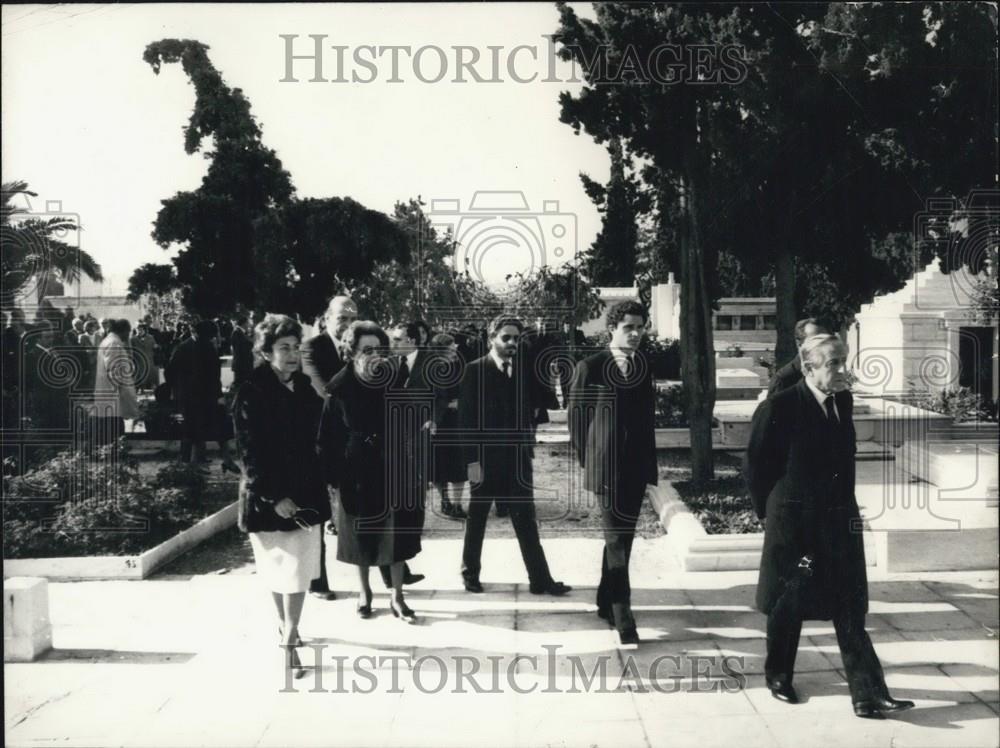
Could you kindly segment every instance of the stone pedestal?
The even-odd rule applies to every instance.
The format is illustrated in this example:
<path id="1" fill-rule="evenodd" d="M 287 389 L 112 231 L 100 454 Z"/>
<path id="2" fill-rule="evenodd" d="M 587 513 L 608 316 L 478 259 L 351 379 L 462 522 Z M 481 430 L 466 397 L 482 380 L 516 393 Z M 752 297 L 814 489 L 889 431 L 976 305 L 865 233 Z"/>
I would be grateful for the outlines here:
<path id="1" fill-rule="evenodd" d="M 51 625 L 49 621 L 47 580 L 36 577 L 15 577 L 4 580 L 4 662 L 30 662 L 52 647 Z"/>

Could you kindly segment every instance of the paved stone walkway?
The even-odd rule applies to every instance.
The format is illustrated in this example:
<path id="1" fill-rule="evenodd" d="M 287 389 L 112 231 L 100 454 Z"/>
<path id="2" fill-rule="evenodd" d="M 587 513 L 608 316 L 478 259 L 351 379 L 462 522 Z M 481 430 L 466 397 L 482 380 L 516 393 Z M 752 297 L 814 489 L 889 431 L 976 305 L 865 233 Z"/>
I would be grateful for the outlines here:
<path id="1" fill-rule="evenodd" d="M 473 596 L 459 589 L 457 567 L 459 540 L 428 540 L 412 567 L 429 575 L 407 598 L 422 620 L 410 627 L 389 616 L 385 594 L 376 595 L 376 617 L 368 622 L 356 619 L 351 568 L 334 564 L 332 585 L 346 593 L 336 602 L 307 601 L 302 627 L 305 663 L 321 662 L 301 680 L 288 682 L 280 657 L 270 601 L 254 575 L 242 573 L 163 576 L 142 582 L 61 583 L 50 586 L 55 649 L 40 662 L 5 666 L 5 737 L 10 746 L 539 746 L 789 746 L 996 746 L 998 742 L 998 580 L 995 572 L 908 575 L 872 584 L 868 625 L 895 696 L 916 700 L 917 709 L 878 723 L 854 718 L 831 625 L 820 621 L 805 624 L 795 683 L 805 702 L 793 707 L 771 699 L 762 680 L 763 617 L 751 609 L 755 572 L 681 573 L 660 539 L 637 540 L 633 557 L 634 603 L 643 643 L 635 650 L 621 650 L 613 633 L 594 615 L 593 599 L 601 548 L 599 539 L 550 538 L 544 542 L 555 575 L 577 588 L 563 599 L 530 596 L 515 540 L 500 538 L 486 541 L 483 577 L 488 592 Z"/>

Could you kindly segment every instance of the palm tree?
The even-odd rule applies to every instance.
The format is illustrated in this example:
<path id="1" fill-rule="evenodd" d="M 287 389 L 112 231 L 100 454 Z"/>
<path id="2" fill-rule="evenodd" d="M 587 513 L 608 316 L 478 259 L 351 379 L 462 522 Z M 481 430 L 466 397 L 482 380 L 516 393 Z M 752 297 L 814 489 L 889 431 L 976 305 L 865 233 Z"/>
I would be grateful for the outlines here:
<path id="1" fill-rule="evenodd" d="M 0 254 L 2 258 L 2 304 L 6 309 L 13 304 L 14 299 L 27 293 L 34 281 L 37 301 L 41 301 L 49 279 L 53 278 L 65 283 L 78 282 L 82 275 L 96 281 L 104 280 L 101 267 L 88 253 L 63 241 L 69 232 L 81 230 L 75 220 L 68 216 L 18 218 L 24 215 L 32 215 L 25 209 L 11 203 L 17 195 L 36 197 L 36 193 L 30 191 L 25 181 L 2 183 L 2 200 L 0 204 Z"/>

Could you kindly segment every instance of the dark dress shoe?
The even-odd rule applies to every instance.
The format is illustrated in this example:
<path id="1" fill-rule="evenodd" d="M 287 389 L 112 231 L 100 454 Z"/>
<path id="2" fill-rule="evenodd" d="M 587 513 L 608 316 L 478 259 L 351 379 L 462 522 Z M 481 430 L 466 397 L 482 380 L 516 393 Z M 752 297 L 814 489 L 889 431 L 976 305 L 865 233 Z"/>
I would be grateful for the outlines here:
<path id="1" fill-rule="evenodd" d="M 783 681 L 775 681 L 766 683 L 774 699 L 791 704 L 798 704 L 799 700 L 798 695 L 790 683 Z"/>
<path id="2" fill-rule="evenodd" d="M 621 645 L 638 645 L 640 641 L 636 628 L 634 626 L 618 630 L 619 641 Z"/>
<path id="3" fill-rule="evenodd" d="M 908 700 L 898 700 L 889 696 L 873 699 L 873 702 L 878 709 L 883 712 L 895 712 L 910 709 L 915 707 L 915 702 Z"/>
<path id="4" fill-rule="evenodd" d="M 866 701 L 853 704 L 853 709 L 856 716 L 860 718 L 869 719 L 875 719 L 880 720 L 886 718 L 879 709 L 875 701 Z"/>
<path id="5" fill-rule="evenodd" d="M 424 574 L 414 573 L 410 572 L 407 568 L 403 581 L 403 585 L 410 585 L 418 583 L 424 580 L 425 576 Z"/>
<path id="6" fill-rule="evenodd" d="M 336 596 L 334 591 L 328 589 L 326 590 L 310 590 L 309 593 L 310 595 L 319 599 L 327 601 L 331 601 L 336 600 Z"/>
<path id="7" fill-rule="evenodd" d="M 357 615 L 362 619 L 370 619 L 373 615 L 371 598 L 366 601 L 367 602 L 362 603 L 362 599 L 359 597 L 357 608 Z"/>
<path id="8" fill-rule="evenodd" d="M 529 586 L 529 590 L 531 594 L 538 595 L 548 594 L 554 596 L 561 596 L 571 591 L 573 588 L 558 581 L 552 581 L 546 585 L 542 585 L 538 586 L 534 585 Z"/>
<path id="9" fill-rule="evenodd" d="M 597 616 L 606 621 L 611 628 L 615 628 L 614 615 L 612 609 L 609 607 L 598 607 Z"/>
<path id="10" fill-rule="evenodd" d="M 465 579 L 463 582 L 465 590 L 472 593 L 481 593 L 485 591 L 481 583 L 477 580 L 471 580 Z"/>

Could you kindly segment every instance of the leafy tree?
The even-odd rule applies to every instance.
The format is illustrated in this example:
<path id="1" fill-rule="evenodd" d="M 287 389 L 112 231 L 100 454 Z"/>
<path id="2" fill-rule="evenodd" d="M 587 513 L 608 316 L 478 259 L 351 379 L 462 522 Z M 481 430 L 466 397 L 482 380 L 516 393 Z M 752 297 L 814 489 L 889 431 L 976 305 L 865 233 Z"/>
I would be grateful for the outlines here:
<path id="1" fill-rule="evenodd" d="M 405 236 L 396 223 L 383 213 L 369 209 L 350 198 L 294 200 L 260 218 L 255 224 L 253 255 L 255 265 L 268 271 L 256 274 L 254 289 L 255 305 L 312 318 L 322 313 L 330 296 L 366 281 L 381 283 L 389 281 L 372 276 L 376 266 L 393 258 L 408 262 L 409 250 Z"/>
<path id="2" fill-rule="evenodd" d="M 185 131 L 184 149 L 190 155 L 202 149 L 203 138 L 212 137 L 212 148 L 203 154 L 211 162 L 198 190 L 179 193 L 163 202 L 152 231 L 154 240 L 165 249 L 172 244 L 183 245 L 174 262 L 186 305 L 193 311 L 209 316 L 229 311 L 239 304 L 253 305 L 258 274 L 271 272 L 270 268 L 257 266 L 253 260 L 254 223 L 274 208 L 288 204 L 294 193 L 292 182 L 274 151 L 262 145 L 262 131 L 250 112 L 250 104 L 240 89 L 229 88 L 209 59 L 207 45 L 191 40 L 166 39 L 148 45 L 143 58 L 158 75 L 163 64 L 180 63 L 195 89 L 196 102 Z"/>
<path id="3" fill-rule="evenodd" d="M 567 264 L 554 269 L 546 265 L 525 274 L 517 273 L 511 297 L 512 302 L 506 310 L 529 322 L 539 317 L 550 319 L 558 318 L 560 322 L 568 322 L 573 328 L 600 315 L 604 305 L 597 290 L 585 277 L 578 264 Z"/>
<path id="4" fill-rule="evenodd" d="M 0 208 L 0 246 L 2 250 L 2 306 L 8 309 L 17 297 L 25 292 L 29 283 L 34 282 L 37 302 L 41 302 L 51 280 L 63 283 L 78 282 L 82 275 L 96 281 L 103 280 L 101 267 L 89 253 L 62 240 L 67 233 L 81 230 L 71 217 L 31 218 L 31 213 L 13 202 L 18 195 L 37 197 L 23 180 L 2 184 Z"/>
<path id="5" fill-rule="evenodd" d="M 619 137 L 628 151 L 648 161 L 647 181 L 662 197 L 674 192 L 673 206 L 658 199 L 661 216 L 677 211 L 676 258 L 684 291 L 681 320 L 684 381 L 689 395 L 694 477 L 711 476 L 710 421 L 715 395 L 710 306 L 720 291 L 716 269 L 721 250 L 733 252 L 750 280 L 773 272 L 778 318 L 778 358 L 792 355 L 797 267 L 822 266 L 839 297 L 867 300 L 876 292 L 894 290 L 905 282 L 898 251 L 890 237 L 911 227 L 929 195 L 963 196 L 971 187 L 994 183 L 996 145 L 996 13 L 985 4 L 812 3 L 808 4 L 670 3 L 634 5 L 598 3 L 595 21 L 580 19 L 568 6 L 560 5 L 560 55 L 582 67 L 586 82 L 579 95 L 561 94 L 562 120 L 602 142 Z M 716 51 L 715 65 L 682 64 L 685 80 L 664 84 L 649 79 L 656 70 L 642 67 L 664 43 L 689 53 L 700 46 Z M 740 65 L 726 67 L 719 50 L 739 49 Z M 916 262 L 925 262 L 927 247 L 918 241 Z M 932 225 L 948 227 L 947 214 Z"/>
<path id="6" fill-rule="evenodd" d="M 129 278 L 127 300 L 134 302 L 138 301 L 144 294 L 167 294 L 180 286 L 173 265 L 164 264 L 146 263 L 135 270 Z"/>
<path id="7" fill-rule="evenodd" d="M 640 214 L 649 211 L 650 201 L 639 180 L 634 174 L 626 171 L 630 161 L 623 152 L 620 138 L 611 138 L 608 148 L 611 159 L 610 179 L 606 186 L 595 181 L 585 174 L 580 175 L 586 192 L 602 214 L 602 229 L 589 249 L 584 262 L 584 270 L 592 282 L 599 286 L 631 286 L 635 282 L 637 253 L 639 234 L 637 219 Z"/>

